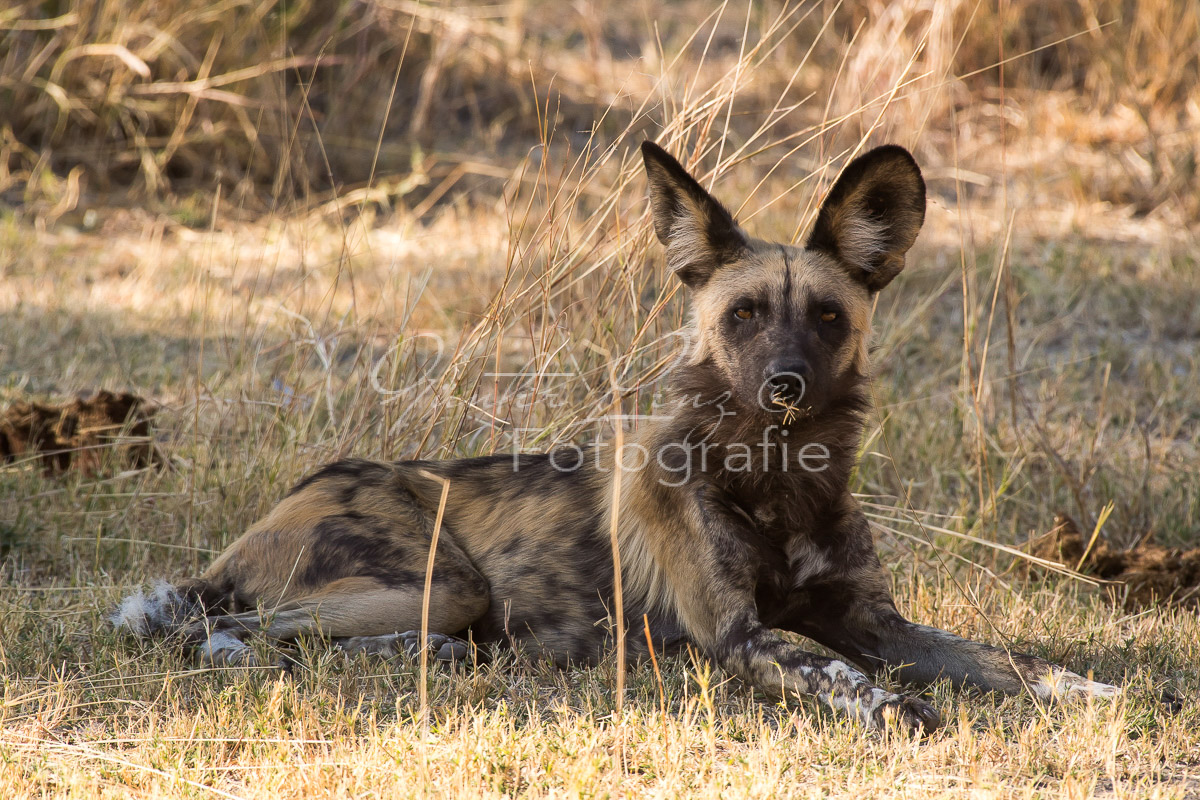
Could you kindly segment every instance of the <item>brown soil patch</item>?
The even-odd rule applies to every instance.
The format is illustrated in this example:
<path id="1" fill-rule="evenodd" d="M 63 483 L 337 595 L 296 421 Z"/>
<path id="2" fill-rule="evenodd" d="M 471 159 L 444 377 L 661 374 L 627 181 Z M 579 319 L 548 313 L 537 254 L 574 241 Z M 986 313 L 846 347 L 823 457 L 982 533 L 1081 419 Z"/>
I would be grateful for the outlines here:
<path id="1" fill-rule="evenodd" d="M 138 395 L 101 390 L 93 395 L 58 404 L 19 401 L 11 404 L 0 416 L 0 457 L 5 462 L 34 457 L 40 461 L 46 474 L 55 475 L 73 469 L 92 474 L 115 453 L 119 463 L 140 467 L 161 461 L 151 439 L 150 420 L 154 412 L 145 408 L 145 401 Z"/>
<path id="2" fill-rule="evenodd" d="M 1074 520 L 1064 513 L 1055 517 L 1055 527 L 1048 533 L 1031 541 L 1031 553 L 1036 556 L 1057 561 L 1082 572 L 1110 582 L 1107 587 L 1111 597 L 1129 610 L 1158 604 L 1200 606 L 1200 547 L 1189 549 L 1161 547 L 1147 538 L 1130 550 L 1116 550 L 1100 537 L 1088 547 L 1091 536 L 1083 534 Z"/>

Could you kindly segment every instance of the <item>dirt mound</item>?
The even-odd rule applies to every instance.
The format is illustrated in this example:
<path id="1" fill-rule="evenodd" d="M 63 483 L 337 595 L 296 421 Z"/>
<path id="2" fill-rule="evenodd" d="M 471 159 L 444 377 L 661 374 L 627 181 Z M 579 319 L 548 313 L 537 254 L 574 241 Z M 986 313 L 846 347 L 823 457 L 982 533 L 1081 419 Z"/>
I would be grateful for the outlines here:
<path id="1" fill-rule="evenodd" d="M 22 401 L 12 403 L 0 416 L 0 457 L 5 462 L 37 456 L 46 474 L 53 475 L 73 469 L 92 474 L 115 451 L 120 462 L 137 468 L 160 461 L 151 438 L 150 421 L 154 411 L 146 409 L 142 398 L 130 393 L 116 393 L 102 390 L 89 397 L 81 397 L 57 405 Z"/>
<path id="2" fill-rule="evenodd" d="M 1089 546 L 1090 536 L 1083 535 L 1074 519 L 1060 513 L 1055 519 L 1055 527 L 1048 533 L 1031 541 L 1031 553 L 1036 556 L 1060 562 L 1082 572 L 1110 582 L 1107 587 L 1112 598 L 1130 610 L 1158 604 L 1200 606 L 1200 547 L 1189 549 L 1161 547 L 1147 538 L 1130 550 L 1116 550 L 1100 537 Z"/>

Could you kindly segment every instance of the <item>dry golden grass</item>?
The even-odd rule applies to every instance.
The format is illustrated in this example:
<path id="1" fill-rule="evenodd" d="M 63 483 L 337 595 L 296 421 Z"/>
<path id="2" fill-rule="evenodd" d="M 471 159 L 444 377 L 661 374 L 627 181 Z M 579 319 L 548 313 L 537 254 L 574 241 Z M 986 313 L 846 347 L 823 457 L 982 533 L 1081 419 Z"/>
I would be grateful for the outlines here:
<path id="1" fill-rule="evenodd" d="M 590 3 L 452 7 L 405 2 L 282 4 L 236 0 L 218 4 L 20 3 L 0 16 L 0 401 L 104 387 L 140 391 L 161 404 L 160 433 L 170 469 L 48 479 L 28 462 L 0 467 L 0 796 L 763 796 L 1200 797 L 1196 609 L 1124 613 L 1083 581 L 1027 574 L 1024 561 L 985 543 L 1018 546 L 1064 510 L 1120 547 L 1152 533 L 1163 544 L 1195 543 L 1200 497 L 1200 278 L 1195 237 L 1200 12 L 1189 2 L 815 3 L 788 5 L 633 4 L 621 15 Z M 889 139 L 914 148 L 930 185 L 929 219 L 904 276 L 881 297 L 876 315 L 876 405 L 855 487 L 869 505 L 903 610 L 917 620 L 1047 657 L 1132 687 L 1118 703 L 1046 710 L 1027 700 L 928 688 L 949 724 L 925 744 L 870 735 L 805 703 L 774 705 L 686 658 L 632 668 L 618 714 L 613 664 L 565 673 L 510 659 L 473 671 L 430 670 L 428 730 L 420 722 L 418 664 L 343 661 L 312 646 L 291 683 L 260 672 L 195 670 L 175 651 L 132 648 L 109 633 L 101 614 L 138 581 L 195 572 L 317 463 L 347 455 L 387 458 L 469 455 L 613 434 L 587 421 L 612 409 L 614 376 L 625 408 L 647 409 L 676 351 L 684 301 L 652 240 L 635 146 L 650 134 L 687 159 L 759 236 L 792 239 L 804 231 L 822 190 L 857 149 Z M 1178 714 L 1156 701 L 1164 687 L 1186 699 Z"/>

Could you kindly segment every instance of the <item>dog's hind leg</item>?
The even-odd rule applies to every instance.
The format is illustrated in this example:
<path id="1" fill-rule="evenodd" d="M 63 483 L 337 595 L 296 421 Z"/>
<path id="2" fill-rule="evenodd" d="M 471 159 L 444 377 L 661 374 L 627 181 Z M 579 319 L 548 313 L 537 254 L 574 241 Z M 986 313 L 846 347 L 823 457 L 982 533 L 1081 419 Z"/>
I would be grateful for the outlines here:
<path id="1" fill-rule="evenodd" d="M 259 632 L 273 640 L 292 640 L 304 634 L 318 634 L 338 640 L 385 637 L 397 634 L 407 635 L 421 625 L 423 586 L 389 586 L 374 577 L 350 577 L 331 582 L 318 591 L 283 603 L 274 608 L 263 607 L 255 611 L 215 616 L 194 624 L 187 633 L 198 645 L 199 658 L 208 664 L 251 665 L 255 663 L 252 652 L 243 640 L 248 633 Z M 465 587 L 453 582 L 435 580 L 430 589 L 429 630 L 441 634 L 462 631 L 487 610 L 491 601 L 481 578 L 479 586 Z"/>

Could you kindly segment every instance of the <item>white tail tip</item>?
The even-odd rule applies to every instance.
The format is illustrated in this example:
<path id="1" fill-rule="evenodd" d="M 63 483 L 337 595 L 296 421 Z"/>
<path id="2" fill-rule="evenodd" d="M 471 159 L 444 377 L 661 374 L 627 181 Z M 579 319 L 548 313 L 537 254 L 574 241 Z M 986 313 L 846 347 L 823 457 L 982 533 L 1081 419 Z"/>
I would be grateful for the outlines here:
<path id="1" fill-rule="evenodd" d="M 144 637 L 171 632 L 199 613 L 194 603 L 176 590 L 174 586 L 164 581 L 158 581 L 148 593 L 141 589 L 125 598 L 109 616 L 109 620 L 117 630 L 125 630 L 139 637 Z"/>

